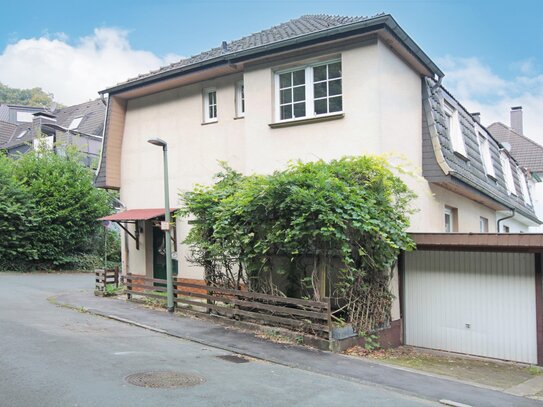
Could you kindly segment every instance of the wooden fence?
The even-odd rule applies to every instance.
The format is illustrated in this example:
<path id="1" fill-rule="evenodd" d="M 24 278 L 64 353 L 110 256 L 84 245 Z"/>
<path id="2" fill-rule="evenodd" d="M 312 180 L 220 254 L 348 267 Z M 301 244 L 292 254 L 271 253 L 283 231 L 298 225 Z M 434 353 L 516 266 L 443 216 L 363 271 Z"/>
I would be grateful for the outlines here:
<path id="1" fill-rule="evenodd" d="M 219 287 L 215 287 L 182 282 L 174 280 L 173 284 L 174 292 L 174 303 L 178 306 L 183 303 L 183 310 L 199 313 L 210 313 L 239 320 L 247 320 L 268 325 L 286 327 L 315 335 L 329 340 L 332 327 L 330 298 L 323 301 L 316 301 L 278 296 Z M 134 295 L 166 300 L 166 280 L 150 278 L 144 276 L 128 274 L 126 278 L 126 292 L 130 300 Z"/>
<path id="2" fill-rule="evenodd" d="M 102 295 L 106 294 L 106 287 L 109 285 L 113 285 L 117 288 L 119 285 L 119 268 L 115 267 L 114 269 L 95 269 L 95 295 Z"/>

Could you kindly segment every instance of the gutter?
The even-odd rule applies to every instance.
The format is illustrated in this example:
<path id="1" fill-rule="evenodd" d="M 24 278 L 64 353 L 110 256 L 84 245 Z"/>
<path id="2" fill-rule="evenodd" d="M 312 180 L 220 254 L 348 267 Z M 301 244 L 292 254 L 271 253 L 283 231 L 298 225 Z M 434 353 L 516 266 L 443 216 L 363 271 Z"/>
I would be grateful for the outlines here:
<path id="1" fill-rule="evenodd" d="M 500 233 L 500 225 L 502 221 L 513 218 L 514 217 L 516 212 L 515 208 L 510 208 L 511 212 L 511 214 L 498 220 L 497 223 L 497 232 Z"/>
<path id="2" fill-rule="evenodd" d="M 139 80 L 137 78 L 132 81 L 105 89 L 98 92 L 101 95 L 108 93 L 110 94 L 137 88 L 143 85 L 153 83 L 164 79 L 215 65 L 222 63 L 226 63 L 231 64 L 244 58 L 261 53 L 266 53 L 291 46 L 294 46 L 329 37 L 338 36 L 349 33 L 354 34 L 358 30 L 368 31 L 368 29 L 377 30 L 381 28 L 388 28 L 424 66 L 439 77 L 445 76 L 444 74 L 437 66 L 407 34 L 397 23 L 390 14 L 385 14 L 362 21 L 344 25 L 330 29 L 326 29 L 285 40 L 278 41 L 244 50 L 221 55 L 204 61 L 168 70 L 155 74 L 151 74 Z"/>

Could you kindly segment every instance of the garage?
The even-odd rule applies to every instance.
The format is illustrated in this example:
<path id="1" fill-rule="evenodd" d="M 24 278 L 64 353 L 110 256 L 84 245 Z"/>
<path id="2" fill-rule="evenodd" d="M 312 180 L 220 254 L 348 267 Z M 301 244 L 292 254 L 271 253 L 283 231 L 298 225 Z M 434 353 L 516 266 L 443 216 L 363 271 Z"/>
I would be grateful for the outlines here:
<path id="1" fill-rule="evenodd" d="M 402 300 L 404 327 L 404 343 L 408 345 L 534 364 L 538 364 L 538 349 L 543 344 L 541 320 L 541 255 L 533 252 L 542 248 L 528 248 L 527 240 L 512 242 L 512 235 L 467 235 L 465 240 L 458 240 L 459 236 L 450 237 L 439 234 L 427 234 L 416 237 L 418 250 L 406 253 L 403 259 Z"/>

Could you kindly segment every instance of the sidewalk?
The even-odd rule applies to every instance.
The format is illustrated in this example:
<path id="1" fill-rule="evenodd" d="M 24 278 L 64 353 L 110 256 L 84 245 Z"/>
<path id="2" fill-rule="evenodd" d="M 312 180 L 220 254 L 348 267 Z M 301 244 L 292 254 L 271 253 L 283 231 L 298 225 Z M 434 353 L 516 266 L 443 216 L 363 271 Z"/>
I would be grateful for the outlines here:
<path id="1" fill-rule="evenodd" d="M 244 355 L 291 367 L 355 381 L 368 385 L 384 386 L 393 390 L 435 401 L 442 400 L 451 400 L 455 402 L 479 407 L 486 406 L 543 406 L 540 402 L 476 386 L 395 368 L 329 352 L 324 352 L 300 346 L 274 343 L 261 339 L 249 334 L 206 321 L 183 317 L 150 309 L 138 304 L 116 299 L 97 297 L 91 292 L 63 293 L 55 297 L 57 304 L 78 308 L 84 307 L 90 313 L 137 325 L 173 336 Z"/>

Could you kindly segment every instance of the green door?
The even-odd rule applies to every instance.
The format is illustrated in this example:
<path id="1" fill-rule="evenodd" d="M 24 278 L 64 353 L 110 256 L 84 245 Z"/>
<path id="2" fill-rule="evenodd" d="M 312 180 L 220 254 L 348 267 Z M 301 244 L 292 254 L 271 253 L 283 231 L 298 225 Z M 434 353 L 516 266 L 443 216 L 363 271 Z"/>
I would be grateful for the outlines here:
<path id="1" fill-rule="evenodd" d="M 153 227 L 153 278 L 160 279 L 166 279 L 166 266 L 165 243 L 165 236 L 164 231 L 157 227 Z M 178 273 L 178 260 L 172 260 L 172 272 L 174 276 Z M 161 284 L 155 283 L 155 285 L 163 285 Z"/>

